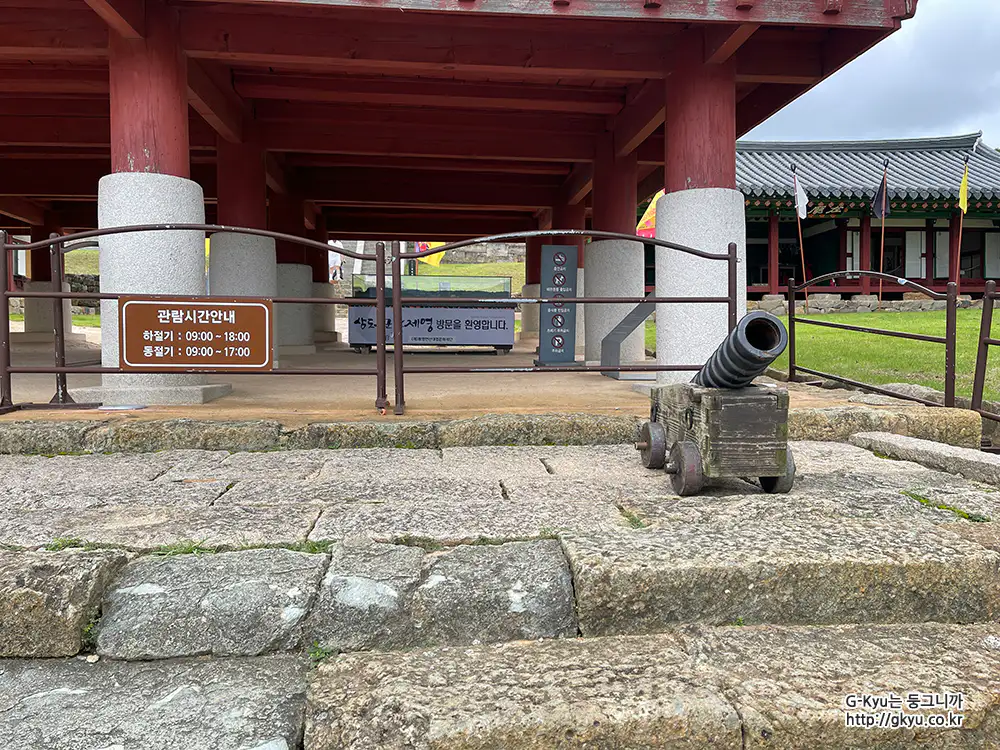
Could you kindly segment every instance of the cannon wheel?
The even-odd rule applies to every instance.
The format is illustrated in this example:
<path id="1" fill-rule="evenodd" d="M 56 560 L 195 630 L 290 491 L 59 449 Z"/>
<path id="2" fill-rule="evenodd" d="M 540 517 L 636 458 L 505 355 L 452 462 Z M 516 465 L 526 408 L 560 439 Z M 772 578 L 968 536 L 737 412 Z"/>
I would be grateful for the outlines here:
<path id="1" fill-rule="evenodd" d="M 666 433 L 662 424 L 655 422 L 644 422 L 640 429 L 639 444 L 640 455 L 642 463 L 646 468 L 653 469 L 663 468 L 666 458 L 667 447 L 666 442 Z"/>
<path id="2" fill-rule="evenodd" d="M 775 494 L 784 494 L 790 492 L 794 484 L 796 468 L 792 452 L 788 448 L 787 455 L 787 459 L 786 472 L 784 476 L 772 477 L 758 477 L 762 488 L 765 492 Z"/>
<path id="3" fill-rule="evenodd" d="M 681 496 L 687 496 L 699 493 L 704 486 L 705 482 L 700 451 L 695 443 L 688 441 L 678 441 L 671 448 L 666 469 L 671 475 L 671 482 L 674 492 Z"/>

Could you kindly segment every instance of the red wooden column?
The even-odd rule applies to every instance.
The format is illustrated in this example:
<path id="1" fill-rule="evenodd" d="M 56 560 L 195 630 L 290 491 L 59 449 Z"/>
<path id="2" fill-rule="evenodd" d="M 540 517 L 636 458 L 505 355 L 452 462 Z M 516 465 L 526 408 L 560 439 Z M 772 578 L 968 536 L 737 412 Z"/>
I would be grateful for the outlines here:
<path id="1" fill-rule="evenodd" d="M 531 237 L 526 241 L 525 280 L 526 285 L 540 284 L 541 268 L 541 252 L 544 242 L 542 237 Z"/>
<path id="2" fill-rule="evenodd" d="M 552 226 L 554 230 L 564 229 L 573 230 L 582 230 L 586 228 L 586 207 L 582 202 L 575 205 L 564 204 L 553 207 L 553 213 Z M 568 236 L 566 237 L 557 237 L 556 241 L 562 244 L 578 246 L 578 267 L 583 269 L 584 261 L 583 238 L 578 236 Z"/>
<path id="3" fill-rule="evenodd" d="M 928 287 L 933 283 L 935 270 L 934 267 L 934 254 L 936 239 L 936 233 L 935 228 L 936 220 L 932 218 L 926 219 L 925 256 L 925 273 L 924 282 Z"/>
<path id="4" fill-rule="evenodd" d="M 229 226 L 263 229 L 267 228 L 267 197 L 265 153 L 256 142 L 232 143 L 219 136 L 217 143 L 218 223 Z"/>
<path id="5" fill-rule="evenodd" d="M 126 39 L 109 30 L 109 75 L 112 172 L 151 172 L 189 178 L 190 172 L 188 112 L 187 68 L 179 39 L 177 11 L 162 0 L 145 0 L 146 39 Z"/>
<path id="6" fill-rule="evenodd" d="M 638 164 L 636 150 L 625 156 L 616 156 L 613 138 L 609 136 L 601 139 L 598 145 L 594 169 L 593 192 L 593 228 L 597 230 L 630 234 L 634 234 L 636 225 L 637 187 L 637 176 Z"/>
<path id="7" fill-rule="evenodd" d="M 871 270 L 871 216 L 866 214 L 861 217 L 860 224 L 860 259 L 859 270 Z M 861 283 L 862 294 L 870 294 L 871 288 L 871 278 L 867 276 L 861 276 Z"/>
<path id="8" fill-rule="evenodd" d="M 705 64 L 701 37 L 690 33 L 673 50 L 674 69 L 666 81 L 666 113 L 665 189 L 667 193 L 696 188 L 736 188 L 736 120 L 735 67 L 731 60 L 721 64 Z"/>
<path id="9" fill-rule="evenodd" d="M 313 283 L 329 283 L 329 256 L 328 251 L 314 251 L 307 248 L 307 256 L 309 263 L 313 269 Z M 310 239 L 327 244 L 329 237 L 326 218 L 321 209 L 316 212 L 314 228 L 306 234 Z"/>
<path id="10" fill-rule="evenodd" d="M 271 192 L 268 209 L 268 228 L 273 231 L 300 237 L 305 236 L 304 211 L 304 202 L 294 196 Z M 276 245 L 277 263 L 311 265 L 304 246 L 290 242 L 278 241 Z"/>
<path id="11" fill-rule="evenodd" d="M 32 281 L 51 281 L 51 260 L 49 251 L 44 250 L 35 250 L 30 252 L 30 265 L 29 274 Z M 52 233 L 61 233 L 62 227 L 55 212 L 50 211 L 44 211 L 44 224 L 40 226 L 32 226 L 30 234 L 31 243 L 47 240 Z"/>
<path id="12" fill-rule="evenodd" d="M 775 295 L 779 293 L 779 287 L 780 283 L 779 274 L 779 242 L 780 232 L 779 215 L 777 211 L 773 211 L 769 214 L 768 221 L 768 284 L 769 294 Z"/>
<path id="13" fill-rule="evenodd" d="M 838 234 L 839 252 L 839 261 L 838 270 L 843 271 L 848 270 L 847 258 L 848 227 L 846 218 L 836 220 Z M 842 279 L 839 283 L 843 284 L 846 283 L 846 279 Z"/>

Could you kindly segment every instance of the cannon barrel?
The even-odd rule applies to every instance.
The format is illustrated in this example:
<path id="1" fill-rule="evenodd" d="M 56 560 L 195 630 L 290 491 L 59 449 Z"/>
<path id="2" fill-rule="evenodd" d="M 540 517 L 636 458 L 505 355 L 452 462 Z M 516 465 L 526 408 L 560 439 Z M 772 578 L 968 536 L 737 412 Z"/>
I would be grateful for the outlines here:
<path id="1" fill-rule="evenodd" d="M 780 319 L 764 311 L 753 311 L 741 319 L 735 328 L 726 338 L 694 377 L 692 382 L 703 387 L 733 389 L 746 387 L 782 354 L 788 343 L 788 334 Z"/>

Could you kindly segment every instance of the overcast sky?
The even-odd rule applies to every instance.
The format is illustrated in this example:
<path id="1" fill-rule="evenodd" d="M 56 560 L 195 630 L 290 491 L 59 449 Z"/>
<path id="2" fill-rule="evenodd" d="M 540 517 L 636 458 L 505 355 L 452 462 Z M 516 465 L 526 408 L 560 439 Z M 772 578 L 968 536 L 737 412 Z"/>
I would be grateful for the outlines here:
<path id="1" fill-rule="evenodd" d="M 985 143 L 1000 148 L 1000 0 L 920 0 L 916 16 L 903 24 L 901 29 L 749 133 L 747 140 L 828 140 L 898 138 L 963 134 L 983 130 Z"/>

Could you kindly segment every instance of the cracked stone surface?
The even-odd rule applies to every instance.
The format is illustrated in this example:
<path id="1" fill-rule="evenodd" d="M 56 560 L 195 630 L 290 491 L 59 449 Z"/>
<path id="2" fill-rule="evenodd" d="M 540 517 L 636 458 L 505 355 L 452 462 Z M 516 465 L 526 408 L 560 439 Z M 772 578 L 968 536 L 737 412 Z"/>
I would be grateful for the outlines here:
<path id="1" fill-rule="evenodd" d="M 281 549 L 262 549 L 227 553 L 165 557 L 143 557 L 127 565 L 105 594 L 96 652 L 119 660 L 157 659 L 199 655 L 230 656 L 252 656 L 300 648 L 301 628 L 328 560 L 325 555 L 299 553 Z"/>
<path id="2" fill-rule="evenodd" d="M 48 660 L 9 660 L 0 668 L 0 703 L 4 708 L 4 719 L 0 724 L 0 741 L 5 747 L 30 750 L 161 750 L 165 748 L 211 748 L 215 750 L 284 750 L 300 746 L 308 663 L 301 658 L 283 655 L 256 658 L 210 659 L 185 659 L 166 662 L 119 662 L 103 659 L 93 665 L 82 659 Z"/>
<path id="3" fill-rule="evenodd" d="M 127 554 L 110 551 L 86 551 L 73 549 L 56 552 L 14 552 L 0 551 L 0 657 L 55 657 L 76 655 L 81 649 L 84 632 L 98 612 L 102 592 L 106 584 L 127 560 Z"/>
<path id="4" fill-rule="evenodd" d="M 986 483 L 1000 488 L 1000 456 L 976 450 L 937 443 L 925 440 L 886 433 L 871 432 L 857 434 L 851 437 L 851 444 L 873 451 L 877 451 L 898 460 L 911 461 L 929 468 L 961 475 L 967 479 Z"/>
<path id="5" fill-rule="evenodd" d="M 572 637 L 577 634 L 572 585 L 568 565 L 556 541 L 546 541 L 459 547 L 429 554 L 418 548 L 374 543 L 360 538 L 336 546 L 318 597 L 307 622 L 305 640 L 333 651 L 404 648 L 423 645 L 479 643 L 534 638 Z"/>
<path id="6" fill-rule="evenodd" d="M 697 628 L 653 636 L 523 642 L 498 645 L 342 656 L 319 666 L 309 685 L 305 742 L 310 749 L 434 748 L 440 750 L 501 747 L 540 750 L 551 748 L 752 748 L 842 750 L 846 747 L 897 750 L 918 746 L 986 749 L 1000 744 L 1000 625 L 958 626 L 930 624 L 873 626 Z M 965 723 L 961 729 L 906 729 L 875 731 L 845 728 L 845 700 L 849 693 L 904 696 L 915 690 L 931 693 L 959 692 L 965 695 Z"/>
<path id="7" fill-rule="evenodd" d="M 382 479 L 368 479 L 360 475 L 349 475 L 339 481 L 327 480 L 294 481 L 266 480 L 238 482 L 218 500 L 217 505 L 235 504 L 240 505 L 317 503 L 330 504 L 387 504 L 394 505 L 407 504 L 460 503 L 469 497 L 502 501 L 501 486 L 498 481 L 462 479 L 451 477 L 429 476 L 422 478 L 400 478 L 393 481 Z"/>

